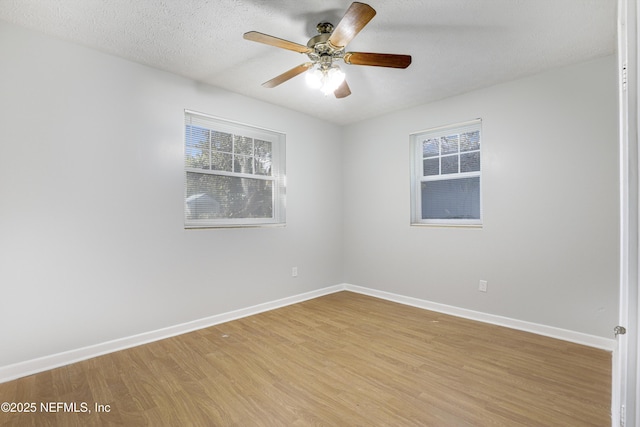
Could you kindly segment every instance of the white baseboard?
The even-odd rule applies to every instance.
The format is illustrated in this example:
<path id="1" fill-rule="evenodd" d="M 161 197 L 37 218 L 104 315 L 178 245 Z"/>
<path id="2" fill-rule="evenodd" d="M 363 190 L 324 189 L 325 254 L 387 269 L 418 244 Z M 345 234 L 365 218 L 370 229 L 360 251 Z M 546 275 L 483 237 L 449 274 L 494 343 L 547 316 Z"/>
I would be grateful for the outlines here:
<path id="1" fill-rule="evenodd" d="M 606 350 L 613 351 L 617 345 L 615 340 L 494 315 L 460 308 L 364 287 L 347 284 L 340 284 L 321 289 L 205 318 L 173 326 L 51 355 L 0 367 L 0 383 L 12 380 L 106 354 L 171 337 L 293 304 L 344 290 L 363 294 L 399 303 L 455 316 L 525 331 Z"/>
<path id="2" fill-rule="evenodd" d="M 12 380 L 77 362 L 110 353 L 205 328 L 230 321 L 304 301 L 340 291 L 346 288 L 342 285 L 336 285 L 325 288 L 257 305 L 164 328 L 85 347 L 0 367 L 0 383 Z"/>
<path id="3" fill-rule="evenodd" d="M 616 348 L 616 340 L 534 323 L 475 311 L 419 299 L 350 284 L 344 284 L 344 289 L 350 291 L 367 295 L 407 305 L 477 321 L 506 327 L 533 333 L 605 350 L 612 351 Z"/>

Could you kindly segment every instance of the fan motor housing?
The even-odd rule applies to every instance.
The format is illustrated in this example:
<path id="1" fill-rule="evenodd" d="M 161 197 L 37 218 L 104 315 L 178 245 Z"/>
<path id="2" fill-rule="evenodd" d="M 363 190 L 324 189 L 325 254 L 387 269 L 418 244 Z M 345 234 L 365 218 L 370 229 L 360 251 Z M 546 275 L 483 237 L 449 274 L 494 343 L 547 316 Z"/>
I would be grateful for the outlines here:
<path id="1" fill-rule="evenodd" d="M 321 22 L 316 27 L 318 34 L 310 39 L 306 45 L 314 51 L 312 52 L 306 53 L 313 62 L 317 62 L 324 58 L 325 62 L 331 63 L 330 58 L 341 58 L 344 53 L 344 48 L 337 48 L 330 43 L 329 39 L 334 29 L 333 23 L 325 22 Z"/>
<path id="2" fill-rule="evenodd" d="M 329 33 L 322 33 L 313 37 L 308 41 L 307 46 L 315 50 L 318 45 L 326 45 L 331 34 Z"/>

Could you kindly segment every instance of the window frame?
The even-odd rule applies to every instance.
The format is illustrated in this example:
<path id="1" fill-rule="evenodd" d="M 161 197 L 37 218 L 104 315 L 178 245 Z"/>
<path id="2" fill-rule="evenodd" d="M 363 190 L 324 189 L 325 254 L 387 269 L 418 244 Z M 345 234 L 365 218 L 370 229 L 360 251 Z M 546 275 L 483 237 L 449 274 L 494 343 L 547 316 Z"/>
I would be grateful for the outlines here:
<path id="1" fill-rule="evenodd" d="M 203 228 L 286 226 L 286 137 L 285 133 L 229 120 L 199 112 L 185 109 L 184 113 L 183 170 L 184 187 L 183 204 L 185 229 Z M 189 219 L 187 206 L 188 182 L 188 173 L 195 173 L 203 175 L 220 176 L 260 180 L 271 182 L 272 193 L 271 198 L 272 208 L 271 217 L 264 217 Z M 271 175 L 255 173 L 255 162 L 252 168 L 252 173 L 248 173 L 192 167 L 188 167 L 186 163 L 188 146 L 187 126 L 194 125 L 213 131 L 254 139 L 253 145 L 256 139 L 271 143 Z M 236 155 L 220 151 L 222 153 Z"/>
<path id="2" fill-rule="evenodd" d="M 475 119 L 467 121 L 428 129 L 416 132 L 410 133 L 411 179 L 411 210 L 410 225 L 443 226 L 483 227 L 483 204 L 482 153 L 483 149 L 482 132 L 482 119 Z M 422 218 L 422 182 L 445 181 L 456 179 L 473 178 L 479 178 L 479 218 L 460 219 L 437 218 L 427 219 Z M 464 153 L 459 148 L 457 152 L 458 160 L 458 173 L 442 173 L 441 169 L 437 175 L 424 175 L 424 169 L 423 141 L 427 139 L 433 139 L 456 134 L 460 135 L 466 132 L 472 132 L 477 130 L 479 134 L 479 149 L 466 151 L 470 153 L 479 152 L 479 170 L 470 172 L 460 172 L 460 155 Z M 457 154 L 443 154 L 441 150 L 438 155 L 433 157 L 440 159 Z"/>

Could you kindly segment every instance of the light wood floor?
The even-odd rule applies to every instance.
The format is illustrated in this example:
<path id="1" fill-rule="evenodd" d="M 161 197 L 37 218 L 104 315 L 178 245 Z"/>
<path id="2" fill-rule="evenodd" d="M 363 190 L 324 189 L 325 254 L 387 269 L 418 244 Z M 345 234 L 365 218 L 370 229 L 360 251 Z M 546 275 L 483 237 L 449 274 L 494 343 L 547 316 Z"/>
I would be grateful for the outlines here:
<path id="1" fill-rule="evenodd" d="M 0 402 L 75 402 L 80 410 L 84 401 L 92 413 L 43 413 L 19 414 L 0 413 L 0 426 L 100 426 L 104 425 L 147 426 L 465 426 L 610 426 L 611 353 L 604 351 L 490 325 L 465 320 L 348 292 L 342 292 L 67 366 L 0 385 Z M 95 403 L 110 406 L 110 412 L 95 413 Z"/>

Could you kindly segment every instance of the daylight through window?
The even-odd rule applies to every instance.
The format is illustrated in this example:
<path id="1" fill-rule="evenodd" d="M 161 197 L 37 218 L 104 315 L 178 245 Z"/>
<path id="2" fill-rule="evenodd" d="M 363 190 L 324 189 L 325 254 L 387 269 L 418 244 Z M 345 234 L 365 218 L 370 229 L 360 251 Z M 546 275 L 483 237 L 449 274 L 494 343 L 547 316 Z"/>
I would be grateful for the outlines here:
<path id="1" fill-rule="evenodd" d="M 481 224 L 481 120 L 473 121 L 411 134 L 412 171 L 411 188 L 411 224 L 476 225 Z"/>
<path id="2" fill-rule="evenodd" d="M 285 217 L 285 134 L 240 124 L 193 112 L 185 111 L 185 192 L 184 207 L 186 227 L 249 226 L 269 224 L 284 224 Z"/>

